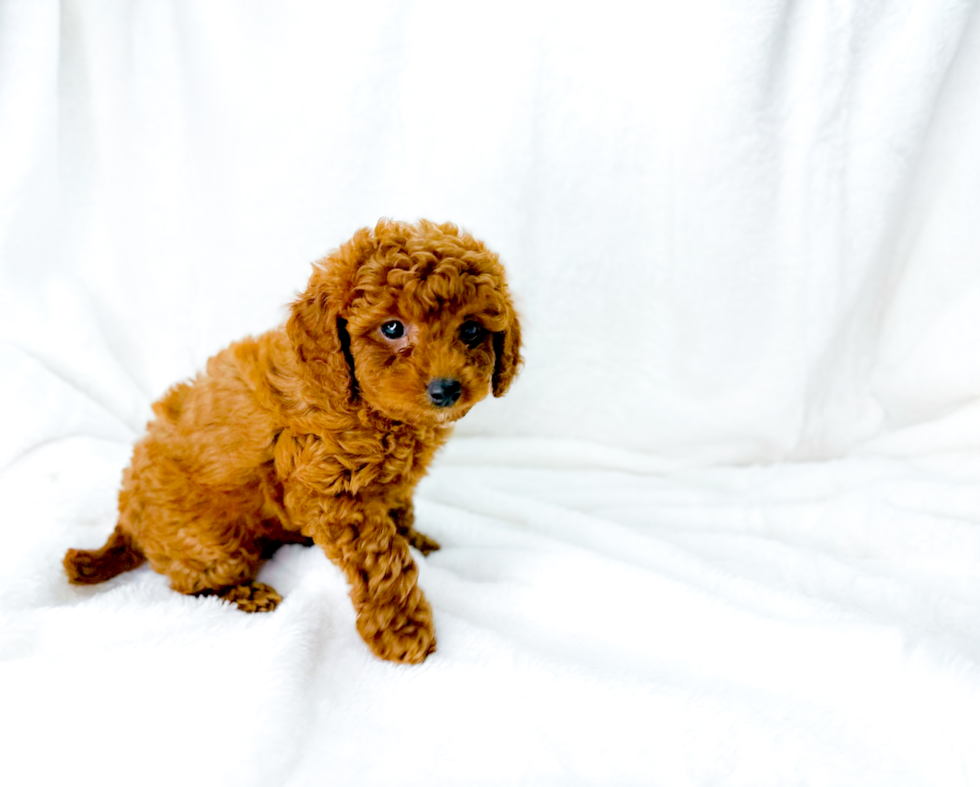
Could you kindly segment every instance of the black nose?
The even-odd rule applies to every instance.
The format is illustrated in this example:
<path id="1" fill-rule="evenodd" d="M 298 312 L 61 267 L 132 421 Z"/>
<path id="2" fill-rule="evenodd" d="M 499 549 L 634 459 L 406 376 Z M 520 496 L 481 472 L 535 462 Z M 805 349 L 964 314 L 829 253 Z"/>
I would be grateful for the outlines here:
<path id="1" fill-rule="evenodd" d="M 462 387 L 460 381 L 450 378 L 438 378 L 431 381 L 427 388 L 427 392 L 430 399 L 435 406 L 440 408 L 449 407 L 455 404 L 460 396 Z"/>

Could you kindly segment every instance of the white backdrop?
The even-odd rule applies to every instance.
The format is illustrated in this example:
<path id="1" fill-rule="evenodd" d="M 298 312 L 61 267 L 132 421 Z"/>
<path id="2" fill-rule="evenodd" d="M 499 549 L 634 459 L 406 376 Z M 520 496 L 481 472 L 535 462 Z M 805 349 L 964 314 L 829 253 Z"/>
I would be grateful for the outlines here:
<path id="1" fill-rule="evenodd" d="M 980 4 L 974 0 L 770 0 L 627 3 L 317 3 L 0 0 L 0 479 L 8 504 L 0 635 L 0 685 L 12 691 L 8 761 L 29 767 L 34 734 L 84 760 L 113 738 L 139 763 L 153 754 L 129 725 L 149 725 L 171 756 L 160 780 L 193 765 L 218 783 L 371 783 L 392 779 L 452 784 L 968 784 L 980 778 L 980 680 Z M 420 491 L 420 522 L 446 546 L 423 566 L 421 582 L 435 605 L 441 650 L 421 669 L 402 671 L 372 662 L 352 633 L 342 582 L 323 557 L 291 547 L 266 568 L 287 601 L 273 617 L 243 620 L 216 603 L 178 598 L 145 568 L 91 591 L 68 588 L 57 564 L 66 546 L 96 546 L 111 529 L 117 477 L 157 395 L 231 340 L 277 325 L 316 259 L 379 218 L 453 220 L 501 253 L 524 322 L 526 369 L 508 396 L 475 409 Z M 279 760 L 222 762 L 174 732 L 167 720 L 200 707 L 232 707 L 270 732 Z M 122 677 L 152 692 L 157 709 L 97 703 L 87 733 L 58 716 L 74 687 Z M 426 741 L 403 741 L 396 707 L 413 707 Z M 263 673 L 255 709 L 237 693 L 252 669 Z M 400 766 L 377 764 L 374 747 L 405 754 Z M 71 758 L 42 766 L 67 778 Z"/>

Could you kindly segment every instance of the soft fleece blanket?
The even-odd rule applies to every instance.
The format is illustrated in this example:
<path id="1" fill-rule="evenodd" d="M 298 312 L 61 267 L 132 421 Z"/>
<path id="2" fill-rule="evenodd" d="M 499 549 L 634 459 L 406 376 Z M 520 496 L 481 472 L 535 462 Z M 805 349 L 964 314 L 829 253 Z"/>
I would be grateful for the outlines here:
<path id="1" fill-rule="evenodd" d="M 980 17 L 976 0 L 853 2 L 762 0 L 632 4 L 311 3 L 0 0 L 0 781 L 6 784 L 412 785 L 972 785 L 980 782 Z M 113 527 L 117 481 L 157 396 L 231 340 L 277 325 L 317 258 L 381 216 L 457 221 L 501 253 L 524 319 L 527 367 L 510 394 L 469 414 L 417 493 L 417 525 L 444 545 L 420 563 L 420 582 L 435 610 L 439 650 L 418 668 L 377 661 L 358 638 L 342 575 L 315 549 L 284 547 L 260 575 L 286 597 L 273 615 L 245 615 L 216 600 L 181 597 L 146 566 L 91 589 L 68 586 L 59 562 L 66 548 L 99 546 Z"/>

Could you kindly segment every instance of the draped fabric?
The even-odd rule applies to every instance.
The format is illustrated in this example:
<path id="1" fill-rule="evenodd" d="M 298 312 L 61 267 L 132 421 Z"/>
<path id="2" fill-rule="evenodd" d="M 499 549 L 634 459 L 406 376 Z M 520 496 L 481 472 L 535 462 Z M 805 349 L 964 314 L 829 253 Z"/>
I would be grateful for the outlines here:
<path id="1" fill-rule="evenodd" d="M 980 4 L 974 0 L 767 0 L 628 3 L 317 3 L 0 0 L 0 491 L 4 500 L 0 560 L 0 772 L 13 783 L 279 785 L 349 784 L 968 785 L 980 781 L 980 217 Z M 259 575 L 286 599 L 274 614 L 245 616 L 214 598 L 182 598 L 146 566 L 91 589 L 69 586 L 59 564 L 66 547 L 98 547 L 113 529 L 118 481 L 157 397 L 231 341 L 278 325 L 317 259 L 381 217 L 454 221 L 500 253 L 522 318 L 526 367 L 506 398 L 483 403 L 463 420 L 416 495 L 416 525 L 444 546 L 420 562 L 420 582 L 435 611 L 439 650 L 418 668 L 378 662 L 359 639 L 342 574 L 318 550 L 285 546 Z"/>

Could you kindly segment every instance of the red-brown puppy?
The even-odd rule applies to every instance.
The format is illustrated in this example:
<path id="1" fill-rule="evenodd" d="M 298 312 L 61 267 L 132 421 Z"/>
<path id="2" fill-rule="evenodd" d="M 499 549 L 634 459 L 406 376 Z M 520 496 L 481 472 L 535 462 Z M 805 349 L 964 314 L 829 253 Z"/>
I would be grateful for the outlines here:
<path id="1" fill-rule="evenodd" d="M 294 303 L 285 327 L 233 344 L 209 360 L 205 372 L 190 382 L 178 384 L 152 406 L 155 413 L 124 474 L 116 529 L 105 546 L 96 551 L 68 550 L 64 563 L 72 583 L 98 583 L 147 561 L 181 593 L 216 593 L 247 611 L 272 610 L 281 599 L 273 589 L 254 580 L 263 558 L 280 543 L 313 540 L 347 575 L 361 636 L 381 659 L 418 663 L 436 648 L 431 610 L 417 583 L 417 570 L 408 548 L 410 543 L 426 552 L 439 546 L 413 529 L 412 494 L 436 452 L 449 436 L 451 425 L 491 391 L 498 397 L 505 392 L 520 367 L 520 329 L 497 255 L 455 226 L 421 221 L 417 225 L 381 220 L 374 229 L 360 229 L 348 243 L 316 264 L 306 292 Z"/>

